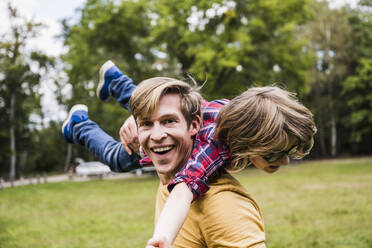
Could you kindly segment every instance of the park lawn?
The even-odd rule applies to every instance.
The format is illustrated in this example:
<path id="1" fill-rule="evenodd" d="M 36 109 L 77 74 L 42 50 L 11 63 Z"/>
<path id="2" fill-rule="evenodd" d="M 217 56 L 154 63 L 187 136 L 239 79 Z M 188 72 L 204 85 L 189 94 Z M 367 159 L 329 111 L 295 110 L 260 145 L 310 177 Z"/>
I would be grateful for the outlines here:
<path id="1" fill-rule="evenodd" d="M 372 159 L 360 159 L 362 160 L 327 161 L 308 163 L 284 167 L 274 174 L 268 175 L 260 171 L 252 173 L 248 171 L 238 177 L 258 202 L 262 209 L 264 217 L 267 242 L 267 247 L 280 248 L 284 247 L 303 248 L 321 247 L 328 248 L 372 248 Z"/>
<path id="2" fill-rule="evenodd" d="M 10 189 L 0 190 L 0 248 L 48 248 L 143 247 L 152 233 L 155 198 L 158 181 L 156 177 L 144 177 L 109 181 L 71 182 L 24 186 Z M 283 167 L 277 172 L 271 175 L 255 169 L 247 169 L 236 176 L 255 198 L 263 210 L 268 247 L 277 248 L 281 247 L 306 248 L 318 247 L 331 248 L 372 248 L 372 159 L 356 159 L 354 160 L 319 161 Z"/>

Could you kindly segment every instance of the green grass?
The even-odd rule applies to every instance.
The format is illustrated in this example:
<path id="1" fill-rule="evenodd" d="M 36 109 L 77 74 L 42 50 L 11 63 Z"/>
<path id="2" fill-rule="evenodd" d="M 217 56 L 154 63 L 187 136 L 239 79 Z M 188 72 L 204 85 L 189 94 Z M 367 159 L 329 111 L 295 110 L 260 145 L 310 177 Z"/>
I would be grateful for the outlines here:
<path id="1" fill-rule="evenodd" d="M 6 248 L 44 248 L 144 247 L 152 232 L 155 198 L 158 182 L 157 178 L 135 178 L 111 181 L 69 182 L 34 185 L 0 190 L 0 248 Z M 363 248 L 372 247 L 372 159 L 359 160 L 327 161 L 288 166 L 271 175 L 257 170 L 247 170 L 236 175 L 241 182 L 256 199 L 263 210 L 268 247 L 277 248 L 281 247 L 306 248 L 312 247 Z"/>

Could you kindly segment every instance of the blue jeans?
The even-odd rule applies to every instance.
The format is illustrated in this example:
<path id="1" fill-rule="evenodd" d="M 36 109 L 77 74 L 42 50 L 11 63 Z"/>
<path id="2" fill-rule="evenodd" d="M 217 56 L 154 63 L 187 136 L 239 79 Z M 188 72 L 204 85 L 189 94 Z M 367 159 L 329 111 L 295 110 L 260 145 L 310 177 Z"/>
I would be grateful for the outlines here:
<path id="1" fill-rule="evenodd" d="M 136 87 L 137 86 L 133 84 L 133 80 L 127 76 L 126 75 L 122 75 L 121 77 L 114 79 L 110 82 L 109 90 L 109 94 L 123 107 L 129 111 L 129 101 L 132 94 Z"/>
<path id="2" fill-rule="evenodd" d="M 89 120 L 76 124 L 73 128 L 73 140 L 75 144 L 79 144 L 84 146 L 92 153 L 111 168 L 112 171 L 119 172 L 126 172 L 135 169 L 140 168 L 139 161 L 140 157 L 136 154 L 129 155 L 125 150 L 121 143 L 115 140 L 105 132 L 94 122 Z M 116 99 L 122 107 L 129 109 L 129 101 L 133 91 L 136 87 L 131 79 L 124 75 L 116 79 L 112 80 L 109 87 L 110 95 Z"/>

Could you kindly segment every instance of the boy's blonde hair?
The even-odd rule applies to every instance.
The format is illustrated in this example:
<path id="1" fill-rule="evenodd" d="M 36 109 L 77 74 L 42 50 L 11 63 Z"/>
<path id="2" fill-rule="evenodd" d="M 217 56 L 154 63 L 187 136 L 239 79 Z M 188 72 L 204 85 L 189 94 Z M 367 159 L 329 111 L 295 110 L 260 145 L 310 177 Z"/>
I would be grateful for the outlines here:
<path id="1" fill-rule="evenodd" d="M 189 84 L 176 79 L 165 77 L 154 77 L 141 82 L 134 91 L 130 100 L 130 110 L 135 119 L 139 118 L 149 118 L 157 106 L 162 96 L 169 93 L 175 93 L 180 95 L 181 99 L 181 111 L 189 126 L 196 115 L 201 117 L 201 104 L 202 98 L 197 87 L 193 87 Z"/>
<path id="2" fill-rule="evenodd" d="M 218 139 L 228 145 L 232 156 L 232 160 L 228 169 L 232 171 L 238 171 L 244 168 L 250 164 L 250 157 L 256 155 L 264 156 L 274 152 L 278 152 L 282 151 L 295 142 L 299 143 L 299 148 L 294 156 L 299 159 L 308 154 L 313 145 L 313 137 L 316 132 L 316 129 L 312 114 L 306 107 L 299 103 L 294 93 L 289 92 L 276 87 L 258 87 L 251 88 L 235 98 L 222 108 L 218 115 L 217 120 L 216 134 Z"/>

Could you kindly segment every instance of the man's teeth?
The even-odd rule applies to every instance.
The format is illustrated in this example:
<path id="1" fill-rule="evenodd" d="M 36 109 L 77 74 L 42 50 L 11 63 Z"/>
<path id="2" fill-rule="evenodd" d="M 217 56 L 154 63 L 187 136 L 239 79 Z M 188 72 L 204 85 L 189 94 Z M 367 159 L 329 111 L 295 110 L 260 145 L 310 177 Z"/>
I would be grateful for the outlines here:
<path id="1" fill-rule="evenodd" d="M 155 148 L 151 149 L 155 152 L 163 152 L 168 151 L 172 149 L 172 146 L 166 146 L 168 147 Z"/>

